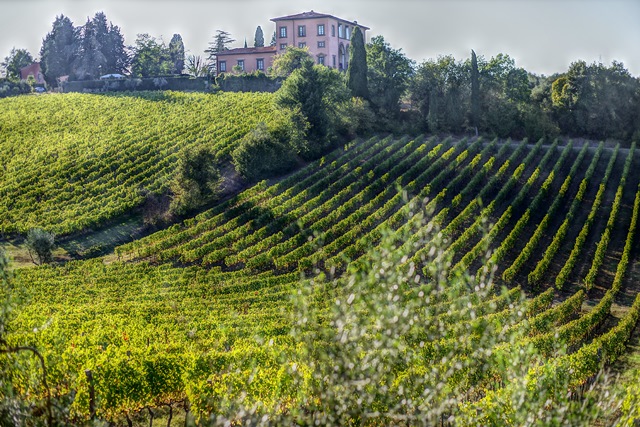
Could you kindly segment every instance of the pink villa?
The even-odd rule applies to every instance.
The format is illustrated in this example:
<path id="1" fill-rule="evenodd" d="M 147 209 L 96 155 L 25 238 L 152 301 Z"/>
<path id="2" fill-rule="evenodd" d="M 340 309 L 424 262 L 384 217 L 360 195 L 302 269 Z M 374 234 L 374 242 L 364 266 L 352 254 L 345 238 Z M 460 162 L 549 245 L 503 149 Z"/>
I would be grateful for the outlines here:
<path id="1" fill-rule="evenodd" d="M 238 66 L 242 72 L 250 73 L 256 71 L 264 71 L 273 64 L 273 59 L 276 54 L 283 53 L 289 45 L 302 48 L 307 47 L 316 63 L 346 71 L 348 65 L 350 38 L 354 27 L 359 26 L 366 40 L 365 31 L 370 29 L 357 23 L 326 14 L 318 13 L 313 11 L 271 19 L 276 24 L 276 46 L 231 49 L 217 54 L 217 73 L 233 72 L 234 67 Z"/>

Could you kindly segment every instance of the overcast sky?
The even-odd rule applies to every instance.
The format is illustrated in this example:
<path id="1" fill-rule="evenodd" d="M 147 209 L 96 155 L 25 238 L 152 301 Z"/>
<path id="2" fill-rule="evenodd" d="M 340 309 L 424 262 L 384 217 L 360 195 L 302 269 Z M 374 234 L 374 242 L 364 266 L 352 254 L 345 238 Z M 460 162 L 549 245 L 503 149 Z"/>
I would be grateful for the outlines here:
<path id="1" fill-rule="evenodd" d="M 517 65 L 535 73 L 547 75 L 565 71 L 572 62 L 578 59 L 609 64 L 615 59 L 623 62 L 633 75 L 640 76 L 640 0 L 294 0 L 15 0 L 0 0 L 0 58 L 6 57 L 12 47 L 27 48 L 34 56 L 38 55 L 43 37 L 50 31 L 56 15 L 63 14 L 71 18 L 75 25 L 82 25 L 98 11 L 104 11 L 108 19 L 121 28 L 127 45 L 133 45 L 137 33 L 147 33 L 162 38 L 168 43 L 174 33 L 181 33 L 187 50 L 194 54 L 202 54 L 218 28 L 229 31 L 237 41 L 235 45 L 240 48 L 246 38 L 251 47 L 256 26 L 262 26 L 267 44 L 275 27 L 270 18 L 312 10 L 359 22 L 371 28 L 366 37 L 381 35 L 394 47 L 402 49 L 411 58 L 418 62 L 441 55 L 452 54 L 458 59 L 469 56 L 471 49 L 488 58 L 500 52 L 506 53 L 515 59 Z"/>

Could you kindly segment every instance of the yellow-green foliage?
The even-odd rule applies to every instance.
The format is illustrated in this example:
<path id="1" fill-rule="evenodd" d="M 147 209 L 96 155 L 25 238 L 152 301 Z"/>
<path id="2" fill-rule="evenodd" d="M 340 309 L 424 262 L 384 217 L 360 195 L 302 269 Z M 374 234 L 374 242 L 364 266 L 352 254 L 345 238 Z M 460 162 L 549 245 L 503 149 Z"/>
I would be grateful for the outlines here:
<path id="1" fill-rule="evenodd" d="M 11 294 L 19 301 L 8 323 L 7 344 L 35 344 L 47 360 L 49 385 L 55 399 L 74 398 L 69 412 L 82 421 L 90 419 L 90 388 L 84 371 L 93 372 L 97 417 L 105 421 L 124 425 L 125 416 L 188 399 L 191 411 L 202 422 L 260 425 L 435 425 L 444 421 L 457 425 L 588 425 L 605 413 L 589 400 L 603 397 L 592 393 L 578 399 L 566 392 L 591 382 L 603 363 L 613 362 L 624 349 L 640 313 L 640 296 L 615 324 L 609 321 L 611 307 L 621 308 L 623 294 L 635 294 L 633 270 L 640 192 L 630 207 L 632 185 L 622 185 L 629 169 L 615 170 L 615 151 L 572 146 L 514 145 L 389 136 L 351 143 L 274 182 L 263 181 L 194 217 L 116 249 L 120 262 L 105 263 L 104 258 L 16 271 Z M 613 235 L 627 234 L 605 248 L 616 275 L 597 273 L 604 294 L 586 292 L 569 283 L 566 293 L 554 293 L 555 275 L 571 254 L 553 236 L 574 236 L 591 220 L 595 231 L 611 218 L 590 205 L 603 183 L 609 190 L 624 189 Z M 16 357 L 11 387 L 31 405 L 43 401 L 44 389 L 32 360 Z M 540 293 L 521 285 L 544 255 L 551 263 L 539 277 Z M 530 260 L 513 270 L 513 284 L 501 282 L 499 273 L 525 253 Z M 575 268 L 586 272 L 591 259 L 584 244 L 576 255 Z M 599 172 L 598 156 L 613 171 L 609 185 Z M 631 392 L 624 404 L 629 415 L 637 396 Z M 633 163 L 634 150 L 628 150 L 626 166 Z M 603 199 L 613 207 L 613 190 Z M 572 220 L 561 214 L 568 205 Z"/>
<path id="2" fill-rule="evenodd" d="M 34 226 L 43 227 L 58 234 L 66 234 L 101 224 L 138 206 L 142 202 L 141 187 L 156 193 L 168 188 L 180 151 L 196 146 L 206 146 L 214 152 L 219 160 L 227 159 L 239 139 L 260 122 L 278 122 L 286 119 L 272 106 L 272 94 L 242 93 L 199 94 L 150 92 L 115 96 L 75 94 L 60 94 L 37 97 L 17 97 L 0 100 L 0 232 L 22 232 Z"/>

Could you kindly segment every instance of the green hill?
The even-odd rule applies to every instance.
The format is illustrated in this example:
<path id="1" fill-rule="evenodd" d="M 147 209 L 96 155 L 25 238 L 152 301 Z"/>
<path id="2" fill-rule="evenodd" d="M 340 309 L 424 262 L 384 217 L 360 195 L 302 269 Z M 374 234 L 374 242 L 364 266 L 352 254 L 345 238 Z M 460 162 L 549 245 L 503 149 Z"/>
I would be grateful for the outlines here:
<path id="1" fill-rule="evenodd" d="M 42 227 L 61 235 L 72 233 L 100 225 L 128 212 L 143 202 L 142 189 L 157 193 L 166 189 L 175 169 L 179 153 L 194 146 L 210 147 L 221 160 L 226 160 L 236 141 L 260 122 L 276 122 L 283 119 L 272 103 L 271 94 L 244 94 L 222 93 L 214 95 L 165 92 L 141 92 L 134 96 L 65 94 L 36 97 L 17 97 L 0 100 L 0 200 L 0 231 L 7 233 L 23 233 L 31 227 Z"/>
<path id="2" fill-rule="evenodd" d="M 302 421 L 317 416 L 330 423 L 369 418 L 374 425 L 418 421 L 453 418 L 457 423 L 518 423 L 517 394 L 527 389 L 524 412 L 545 409 L 536 415 L 540 419 L 562 410 L 567 390 L 583 390 L 592 383 L 602 363 L 613 364 L 623 351 L 639 316 L 637 221 L 640 199 L 636 150 L 580 142 L 538 143 L 458 139 L 376 137 L 346 145 L 275 183 L 262 182 L 193 218 L 116 249 L 117 262 L 107 263 L 100 259 L 15 271 L 14 291 L 22 301 L 10 323 L 10 344 L 31 343 L 41 348 L 49 367 L 48 381 L 57 400 L 74 396 L 70 420 L 87 420 L 90 414 L 90 387 L 84 371 L 92 371 L 99 417 L 119 422 L 137 411 L 188 401 L 193 415 L 255 419 Z M 33 366 L 15 382 L 36 403 L 44 395 Z M 159 102 L 124 98 L 108 98 L 113 102 Z M 333 405 L 338 418 L 329 418 L 323 405 Z M 201 95 L 185 95 L 185 99 L 217 100 Z M 579 415 L 581 400 L 569 409 Z"/>

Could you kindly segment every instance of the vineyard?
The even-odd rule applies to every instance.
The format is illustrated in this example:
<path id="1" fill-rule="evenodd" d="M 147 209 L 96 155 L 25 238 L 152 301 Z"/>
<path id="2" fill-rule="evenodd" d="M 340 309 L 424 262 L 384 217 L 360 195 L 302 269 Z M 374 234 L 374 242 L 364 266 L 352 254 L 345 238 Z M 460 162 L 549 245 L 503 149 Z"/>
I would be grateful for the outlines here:
<path id="1" fill-rule="evenodd" d="M 157 194 L 167 188 L 181 151 L 198 146 L 209 147 L 221 161 L 227 159 L 236 141 L 260 122 L 276 122 L 284 120 L 273 106 L 270 94 L 239 94 L 223 93 L 214 95 L 165 92 L 160 94 L 141 92 L 137 97 L 110 95 L 101 96 L 69 94 L 41 98 L 17 97 L 0 101 L 0 199 L 0 233 L 25 233 L 30 227 L 44 227 L 60 236 L 104 224 L 140 205 L 143 200 L 143 190 Z"/>
<path id="2" fill-rule="evenodd" d="M 637 226 L 640 196 L 637 149 L 580 141 L 532 141 L 382 136 L 352 142 L 276 182 L 261 182 L 190 219 L 117 248 L 110 264 L 101 258 L 16 271 L 12 280 L 15 296 L 23 302 L 10 321 L 10 345 L 28 344 L 40 348 L 48 366 L 46 391 L 36 362 L 24 356 L 25 369 L 12 375 L 21 392 L 38 406 L 49 396 L 56 402 L 70 402 L 69 420 L 87 420 L 93 416 L 125 425 L 137 414 L 184 407 L 198 420 L 310 421 L 339 425 L 354 420 L 375 425 L 430 423 L 472 425 L 524 424 L 515 410 L 521 386 L 543 403 L 525 399 L 518 403 L 553 413 L 554 402 L 588 389 L 603 365 L 611 366 L 623 354 L 640 315 Z M 138 205 L 137 187 L 160 188 L 169 176 L 178 137 L 183 144 L 213 144 L 220 153 L 228 153 L 231 141 L 259 121 L 275 115 L 257 95 L 223 95 L 227 98 L 171 94 L 160 100 L 107 97 L 97 118 L 95 108 L 56 109 L 60 101 L 55 95 L 44 101 L 52 112 L 27 125 L 21 106 L 13 104 L 2 125 L 3 162 L 0 217 L 4 231 L 17 231 L 44 217 L 63 234 L 95 224 Z M 59 126 L 67 129 L 55 144 L 39 135 L 37 129 Z M 58 169 L 46 169 L 51 156 L 67 156 Z M 231 119 L 241 108 L 251 109 L 238 124 Z M 112 121 L 115 111 L 126 111 L 130 119 Z M 42 192 L 59 196 L 38 205 Z M 78 108 L 93 98 L 73 96 Z M 26 169 L 14 162 L 30 154 Z M 337 414 L 329 416 L 322 405 L 333 405 Z M 210 113 L 186 120 L 204 107 Z M 6 139 L 7 128 L 21 139 Z M 33 170 L 48 171 L 49 176 L 34 175 Z"/>

